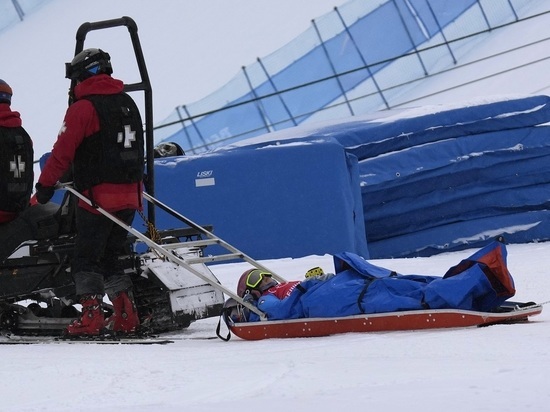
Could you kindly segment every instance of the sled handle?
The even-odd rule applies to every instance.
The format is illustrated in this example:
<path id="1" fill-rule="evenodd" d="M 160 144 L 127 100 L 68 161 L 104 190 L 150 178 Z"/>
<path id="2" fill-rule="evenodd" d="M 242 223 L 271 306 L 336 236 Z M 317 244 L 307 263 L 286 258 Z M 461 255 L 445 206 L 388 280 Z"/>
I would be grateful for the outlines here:
<path id="1" fill-rule="evenodd" d="M 241 251 L 237 249 L 205 228 L 183 215 L 144 191 L 143 196 L 148 202 L 152 202 L 158 207 L 167 213 L 206 236 L 210 239 L 214 240 L 217 244 L 231 252 L 239 255 L 241 259 L 242 259 L 256 268 L 271 274 L 273 278 L 282 283 L 287 282 L 285 278 L 272 271 Z"/>
<path id="2" fill-rule="evenodd" d="M 199 271 L 169 250 L 166 249 L 149 238 L 131 226 L 125 223 L 99 206 L 93 204 L 91 200 L 73 188 L 70 183 L 57 183 L 54 189 L 65 189 L 96 209 L 99 212 L 123 228 L 129 233 L 133 235 L 154 250 L 162 255 L 168 260 L 177 265 L 181 266 L 212 286 L 220 290 L 227 295 L 233 298 L 239 303 L 258 315 L 261 320 L 267 320 L 266 314 L 253 305 L 245 301 L 234 292 L 204 275 Z"/>

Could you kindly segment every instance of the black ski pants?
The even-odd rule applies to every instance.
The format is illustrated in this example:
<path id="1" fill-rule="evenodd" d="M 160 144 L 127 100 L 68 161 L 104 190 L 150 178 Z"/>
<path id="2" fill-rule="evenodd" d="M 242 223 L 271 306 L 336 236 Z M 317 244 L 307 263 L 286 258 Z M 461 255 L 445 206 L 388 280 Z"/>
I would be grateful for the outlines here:
<path id="1" fill-rule="evenodd" d="M 102 214 L 95 214 L 77 206 L 76 217 L 76 223 L 77 233 L 74 259 L 73 257 L 72 270 L 76 287 L 76 293 L 79 298 L 84 295 L 97 294 L 104 295 L 106 291 L 110 296 L 118 292 L 130 289 L 132 285 L 132 281 L 129 275 L 124 273 L 119 262 L 119 256 L 127 254 L 130 247 L 126 242 L 128 233 L 125 229 Z M 136 211 L 132 209 L 125 209 L 112 214 L 128 225 L 132 223 Z"/>

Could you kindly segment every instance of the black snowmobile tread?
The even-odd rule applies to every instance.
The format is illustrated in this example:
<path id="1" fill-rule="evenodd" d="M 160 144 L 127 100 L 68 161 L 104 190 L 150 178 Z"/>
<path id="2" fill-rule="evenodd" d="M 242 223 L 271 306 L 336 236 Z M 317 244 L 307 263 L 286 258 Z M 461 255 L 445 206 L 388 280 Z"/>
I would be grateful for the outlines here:
<path id="1" fill-rule="evenodd" d="M 56 335 L 52 336 L 42 335 L 29 335 L 7 334 L 0 335 L 0 344 L 39 344 L 64 343 L 73 344 L 77 343 L 88 344 L 140 344 L 144 345 L 153 344 L 161 344 L 174 343 L 171 339 L 164 338 L 151 334 L 109 334 L 107 333 L 95 336 L 88 336 L 84 335 L 80 336 Z"/>
<path id="2" fill-rule="evenodd" d="M 49 338 L 45 337 L 38 337 L 34 339 L 30 337 L 21 337 L 17 336 L 15 337 L 3 337 L 0 341 L 0 345 L 18 345 L 47 344 L 97 344 L 120 345 L 163 345 L 173 343 L 175 342 L 171 339 L 157 338 L 129 338 L 111 339 L 113 338 L 101 339 L 82 338 L 76 339 L 67 339 L 56 337 Z"/>

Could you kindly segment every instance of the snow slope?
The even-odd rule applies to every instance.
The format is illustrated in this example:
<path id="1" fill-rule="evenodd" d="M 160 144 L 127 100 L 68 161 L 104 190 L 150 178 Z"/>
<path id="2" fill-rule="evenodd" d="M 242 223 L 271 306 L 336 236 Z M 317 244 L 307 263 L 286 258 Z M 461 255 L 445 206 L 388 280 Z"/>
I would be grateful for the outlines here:
<path id="1" fill-rule="evenodd" d="M 550 364 L 550 313 L 547 308 L 529 324 L 499 325 L 482 328 L 341 335 L 319 338 L 255 341 L 243 341 L 234 337 L 228 343 L 214 338 L 217 319 L 213 318 L 194 323 L 186 331 L 172 335 L 176 342 L 167 346 L 59 345 L 2 346 L 2 385 L 0 410 L 11 411 L 132 411 L 240 411 L 244 408 L 266 412 L 283 410 L 316 411 L 386 410 L 393 411 L 491 411 L 546 410 L 550 401 L 547 381 Z M 546 301 L 550 296 L 550 277 L 547 272 L 550 244 L 510 245 L 508 251 L 509 268 L 515 277 L 518 300 Z M 469 255 L 471 250 L 425 258 L 376 261 L 382 265 L 400 272 L 442 275 L 446 269 Z M 313 256 L 296 260 L 286 259 L 262 263 L 291 279 L 300 279 L 308 268 L 319 265 L 327 271 L 333 269 L 330 256 Z M 215 273 L 223 283 L 233 287 L 238 276 L 247 268 L 246 264 L 215 265 Z"/>
<path id="2" fill-rule="evenodd" d="M 204 320 L 173 336 L 178 341 L 168 346 L 111 346 L 65 345 L 2 346 L 0 411 L 183 411 L 299 410 L 304 411 L 396 410 L 419 411 L 545 411 L 549 406 L 548 375 L 550 368 L 550 314 L 547 308 L 529 324 L 494 326 L 478 329 L 340 335 L 322 338 L 246 342 L 235 338 L 226 343 L 213 338 L 217 319 Z M 137 21 L 154 89 L 155 115 L 159 119 L 183 101 L 193 101 L 223 85 L 243 65 L 276 49 L 308 26 L 309 20 L 344 2 L 333 0 L 263 0 L 167 0 L 153 3 L 142 0 L 95 1 L 76 5 L 69 0 L 57 0 L 0 36 L 3 61 L 14 62 L 3 66 L 0 76 L 11 83 L 15 91 L 13 107 L 23 112 L 25 124 L 34 137 L 38 154 L 50 149 L 65 111 L 68 82 L 64 80 L 63 63 L 73 55 L 75 31 L 81 23 L 129 15 Z M 549 244 L 509 245 L 508 262 L 516 283 L 518 300 L 548 301 L 550 297 Z M 464 251 L 427 258 L 386 260 L 376 262 L 403 273 L 441 274 L 472 251 Z M 330 256 L 313 256 L 301 259 L 283 259 L 262 263 L 291 279 L 299 279 L 308 268 L 320 265 L 327 271 L 333 270 Z M 213 269 L 223 283 L 233 287 L 246 265 L 217 265 Z M 521 75 L 515 81 L 501 82 L 498 92 L 503 92 L 521 82 L 524 92 L 536 92 Z M 467 94 L 446 94 L 444 102 L 485 94 L 481 83 Z M 124 77 L 123 49 L 112 51 L 116 74 Z M 503 44 L 519 37 L 515 32 L 506 36 L 500 32 L 497 38 Z M 545 18 L 539 28 L 529 27 L 529 33 L 549 31 Z M 539 70 L 536 78 L 544 77 L 548 71 Z M 493 81 L 487 93 L 494 93 Z M 451 84 L 447 78 L 441 85 Z"/>

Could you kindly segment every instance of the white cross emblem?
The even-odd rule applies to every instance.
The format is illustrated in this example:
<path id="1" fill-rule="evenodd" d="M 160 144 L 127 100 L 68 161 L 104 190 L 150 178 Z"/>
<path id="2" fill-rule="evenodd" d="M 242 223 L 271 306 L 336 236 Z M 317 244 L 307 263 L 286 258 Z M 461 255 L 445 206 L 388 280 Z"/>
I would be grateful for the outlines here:
<path id="1" fill-rule="evenodd" d="M 124 128 L 124 136 L 122 132 L 119 132 L 117 136 L 117 143 L 121 143 L 124 142 L 124 148 L 131 148 L 132 146 L 132 142 L 136 140 L 135 137 L 135 132 L 131 130 L 131 129 L 130 125 L 125 125 Z"/>
<path id="2" fill-rule="evenodd" d="M 14 172 L 14 178 L 20 178 L 22 177 L 22 173 L 25 172 L 25 162 L 21 161 L 21 155 L 18 155 L 17 158 L 14 156 L 14 160 L 10 162 L 10 172 Z"/>
<path id="3" fill-rule="evenodd" d="M 58 137 L 59 136 L 65 132 L 67 128 L 65 122 L 63 122 L 61 127 L 58 133 Z"/>

